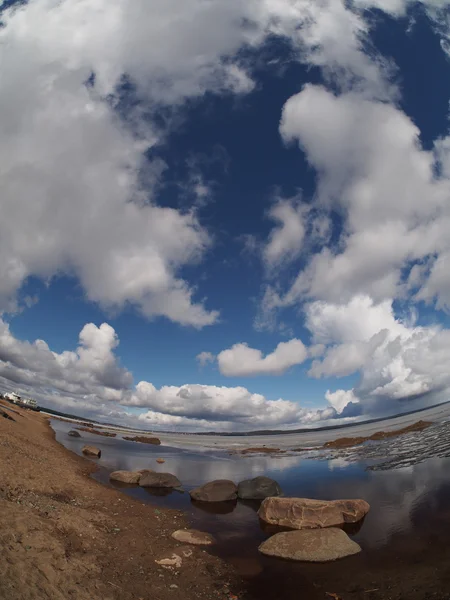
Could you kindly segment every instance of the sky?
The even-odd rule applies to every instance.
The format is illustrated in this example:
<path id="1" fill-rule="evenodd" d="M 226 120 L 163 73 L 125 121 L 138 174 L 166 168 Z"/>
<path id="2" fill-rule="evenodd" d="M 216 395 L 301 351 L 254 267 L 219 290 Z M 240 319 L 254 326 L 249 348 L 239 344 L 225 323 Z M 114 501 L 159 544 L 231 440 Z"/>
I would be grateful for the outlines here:
<path id="1" fill-rule="evenodd" d="M 86 417 L 152 430 L 233 431 L 314 427 L 388 415 L 450 400 L 450 9 L 448 0 L 39 0 L 0 2 L 0 389 L 36 398 L 42 406 Z"/>

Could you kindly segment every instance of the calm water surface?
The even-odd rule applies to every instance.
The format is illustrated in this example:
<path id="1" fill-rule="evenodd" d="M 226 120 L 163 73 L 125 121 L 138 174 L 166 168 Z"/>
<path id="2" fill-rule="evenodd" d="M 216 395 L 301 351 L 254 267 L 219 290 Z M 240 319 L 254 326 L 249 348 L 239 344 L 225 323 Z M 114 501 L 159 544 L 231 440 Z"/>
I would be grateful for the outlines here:
<path id="1" fill-rule="evenodd" d="M 102 450 L 101 460 L 94 460 L 101 468 L 93 477 L 109 486 L 109 472 L 120 469 L 135 470 L 146 468 L 173 473 L 182 481 L 184 493 L 174 491 L 169 494 L 157 495 L 142 487 L 121 487 L 124 493 L 155 506 L 178 508 L 184 510 L 193 527 L 213 533 L 218 541 L 216 552 L 234 565 L 244 577 L 254 577 L 271 571 L 290 583 L 290 588 L 281 593 L 280 598 L 294 598 L 303 566 L 260 556 L 257 550 L 258 544 L 268 537 L 269 533 L 262 530 L 256 514 L 257 504 L 239 502 L 234 505 L 217 506 L 212 504 L 207 511 L 191 503 L 188 490 L 214 479 L 230 479 L 236 482 L 260 475 L 266 475 L 277 480 L 286 495 L 323 499 L 362 498 L 369 502 L 371 510 L 358 531 L 349 532 L 363 549 L 362 555 L 342 561 L 357 568 L 361 561 L 374 556 L 376 561 L 380 551 L 395 547 L 396 554 L 406 552 L 411 536 L 417 541 L 423 536 L 432 537 L 435 551 L 440 544 L 447 549 L 450 538 L 450 458 L 431 458 L 419 464 L 393 470 L 367 471 L 365 462 L 349 463 L 339 458 L 332 460 L 311 460 L 296 456 L 231 456 L 224 450 L 185 450 L 162 445 L 154 446 L 121 440 L 119 435 L 113 439 L 81 432 L 82 438 L 71 438 L 66 434 L 74 425 L 53 420 L 57 441 L 78 454 L 85 443 L 92 443 Z M 322 565 L 309 565 L 309 573 L 326 567 Z M 155 462 L 158 456 L 166 460 L 161 466 Z"/>

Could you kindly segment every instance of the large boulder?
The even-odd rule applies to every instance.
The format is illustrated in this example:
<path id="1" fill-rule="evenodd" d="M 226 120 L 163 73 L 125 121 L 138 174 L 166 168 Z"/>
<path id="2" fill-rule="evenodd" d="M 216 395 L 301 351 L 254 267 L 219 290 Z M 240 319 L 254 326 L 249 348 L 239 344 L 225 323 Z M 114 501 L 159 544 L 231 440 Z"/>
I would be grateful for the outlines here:
<path id="1" fill-rule="evenodd" d="M 79 432 L 75 430 L 70 430 L 68 433 L 69 436 L 74 437 L 80 438 L 81 436 Z"/>
<path id="2" fill-rule="evenodd" d="M 82 453 L 88 456 L 91 456 L 99 458 L 101 457 L 101 450 L 93 446 L 87 445 L 82 448 Z"/>
<path id="3" fill-rule="evenodd" d="M 143 487 L 158 488 L 177 488 L 181 486 L 181 482 L 179 480 L 175 475 L 168 473 L 163 473 L 153 472 L 149 470 L 146 470 L 140 474 L 139 486 Z"/>
<path id="4" fill-rule="evenodd" d="M 180 542 L 195 545 L 210 545 L 214 543 L 214 537 L 208 533 L 203 532 L 193 529 L 187 529 L 185 530 L 178 530 L 172 533 L 172 538 Z"/>
<path id="5" fill-rule="evenodd" d="M 355 523 L 359 521 L 366 515 L 370 508 L 369 504 L 363 500 L 339 500 L 329 501 L 298 498 L 280 498 L 273 497 L 264 499 L 258 512 L 260 519 L 269 524 L 296 529 L 311 529 L 341 526 L 347 523 Z"/>
<path id="6" fill-rule="evenodd" d="M 265 555 L 278 557 L 291 560 L 313 562 L 326 562 L 335 560 L 359 553 L 361 549 L 357 543 L 350 539 L 348 535 L 341 529 L 337 528 L 329 528 L 325 529 L 307 530 L 285 532 L 279 533 L 271 537 L 260 545 L 259 551 Z"/>
<path id="7" fill-rule="evenodd" d="M 190 491 L 190 495 L 193 500 L 204 502 L 222 502 L 236 500 L 237 496 L 237 487 L 234 482 L 227 480 L 215 480 Z"/>
<path id="8" fill-rule="evenodd" d="M 273 497 L 282 495 L 282 491 L 278 483 L 273 479 L 263 476 L 258 476 L 258 477 L 240 482 L 238 485 L 238 498 L 245 500 L 262 500 L 268 497 Z"/>
<path id="9" fill-rule="evenodd" d="M 109 477 L 111 481 L 116 481 L 128 484 L 138 484 L 141 477 L 141 473 L 137 472 L 122 470 L 118 470 L 120 471 L 115 471 L 111 473 Z"/>

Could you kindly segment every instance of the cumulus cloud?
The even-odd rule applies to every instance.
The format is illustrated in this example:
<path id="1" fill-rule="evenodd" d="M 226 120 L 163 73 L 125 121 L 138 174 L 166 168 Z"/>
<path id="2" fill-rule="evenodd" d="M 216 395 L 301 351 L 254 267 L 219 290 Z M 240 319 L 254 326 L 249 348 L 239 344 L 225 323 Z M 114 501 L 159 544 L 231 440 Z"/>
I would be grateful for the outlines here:
<path id="1" fill-rule="evenodd" d="M 391 302 L 376 303 L 368 297 L 360 296 L 345 305 L 316 302 L 308 306 L 306 322 L 314 338 L 326 341 L 327 347 L 322 358 L 313 361 L 310 371 L 312 377 L 340 377 L 358 372 L 361 380 L 353 390 L 340 390 L 326 393 L 326 399 L 340 414 L 348 403 L 359 402 L 366 414 L 407 410 L 400 402 L 420 398 L 422 403 L 435 403 L 449 399 L 450 377 L 447 366 L 450 360 L 450 331 L 440 326 L 420 326 L 409 319 L 401 320 L 396 317 Z"/>
<path id="2" fill-rule="evenodd" d="M 301 250 L 305 233 L 304 220 L 305 209 L 297 201 L 279 199 L 274 203 L 269 212 L 268 217 L 277 224 L 270 234 L 269 239 L 263 250 L 263 259 L 267 267 L 271 269 L 298 256 Z"/>
<path id="3" fill-rule="evenodd" d="M 290 367 L 303 363 L 307 357 L 308 353 L 302 341 L 298 339 L 292 339 L 287 342 L 280 342 L 273 352 L 264 356 L 260 350 L 251 348 L 245 343 L 238 343 L 227 349 L 220 352 L 217 357 L 218 364 L 221 374 L 228 376 L 280 375 L 287 371 Z"/>
<path id="4" fill-rule="evenodd" d="M 208 363 L 212 363 L 214 362 L 216 357 L 210 352 L 204 351 L 195 356 L 200 366 L 201 367 L 205 367 Z"/>
<path id="5" fill-rule="evenodd" d="M 132 374 L 119 364 L 114 352 L 119 342 L 114 329 L 105 322 L 99 328 L 91 323 L 85 325 L 79 334 L 79 345 L 75 351 L 65 351 L 59 354 L 51 350 L 45 341 L 37 340 L 32 343 L 21 341 L 14 337 L 6 323 L 0 319 L 0 377 L 22 386 L 27 386 L 43 394 L 47 391 L 60 393 L 63 397 L 70 396 L 82 399 L 88 396 L 102 400 L 120 400 L 124 391 L 130 388 L 132 381 Z"/>
<path id="6" fill-rule="evenodd" d="M 99 327 L 91 323 L 85 325 L 79 334 L 79 344 L 75 351 L 53 352 L 42 339 L 31 343 L 15 338 L 6 323 L 0 319 L 0 382 L 5 390 L 13 389 L 25 395 L 33 395 L 42 405 L 84 416 L 89 416 L 136 427 L 143 426 L 161 429 L 203 430 L 212 429 L 228 431 L 261 428 L 295 428 L 336 418 L 336 412 L 332 407 L 322 410 L 309 410 L 301 407 L 300 403 L 282 399 L 271 400 L 260 394 L 252 393 L 245 388 L 194 384 L 156 388 L 151 382 L 141 381 L 134 387 L 132 373 L 122 366 L 114 352 L 119 343 L 116 331 L 105 322 Z M 142 409 L 141 413 L 130 412 L 130 408 Z"/>
<path id="7" fill-rule="evenodd" d="M 241 48 L 259 46 L 270 35 L 281 35 L 298 49 L 300 59 L 332 70 L 337 59 L 377 89 L 384 88 L 379 67 L 362 52 L 362 38 L 368 30 L 364 20 L 338 0 L 328 0 L 320 6 L 309 0 L 299 0 L 294 3 L 272 0 L 241 2 L 237 0 L 204 2 L 200 0 L 135 1 L 107 0 L 33 0 L 3 10 L 0 37 L 3 69 L 0 111 L 0 147 L 2 191 L 2 219 L 0 225 L 0 310 L 14 310 L 17 292 L 30 274 L 48 280 L 60 272 L 77 276 L 88 298 L 107 308 L 120 309 L 131 303 L 147 317 L 164 316 L 178 323 L 200 327 L 214 323 L 219 314 L 195 299 L 196 287 L 180 275 L 181 270 L 202 259 L 212 240 L 194 212 L 159 207 L 156 196 L 166 165 L 144 158 L 144 151 L 163 141 L 165 132 L 152 117 L 162 107 L 169 109 L 168 117 L 188 99 L 202 96 L 205 92 L 241 94 L 252 91 L 254 83 L 246 67 L 238 58 Z M 126 84 L 133 89 L 138 101 L 134 110 L 120 117 L 120 89 Z M 274 240 L 268 256 L 275 259 L 283 254 Z M 289 241 L 286 251 L 293 253 L 293 244 Z"/>

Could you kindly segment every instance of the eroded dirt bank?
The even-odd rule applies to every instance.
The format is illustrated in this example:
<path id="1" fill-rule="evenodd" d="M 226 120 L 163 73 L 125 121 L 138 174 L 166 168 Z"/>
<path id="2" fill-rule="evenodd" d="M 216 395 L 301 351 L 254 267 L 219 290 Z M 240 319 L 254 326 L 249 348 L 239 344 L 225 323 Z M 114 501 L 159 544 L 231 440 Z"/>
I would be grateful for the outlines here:
<path id="1" fill-rule="evenodd" d="M 178 544 L 169 535 L 184 524 L 183 515 L 177 511 L 154 509 L 92 480 L 88 475 L 96 468 L 93 463 L 71 453 L 55 442 L 47 417 L 15 407 L 15 413 L 5 409 L 16 421 L 0 417 L 0 600 L 58 599 L 97 600 L 121 599 L 164 600 L 169 598 L 196 599 L 227 599 L 240 592 L 240 582 L 225 563 L 197 548 Z M 156 564 L 155 559 L 170 557 L 174 552 L 182 557 L 182 567 L 169 570 Z"/>

